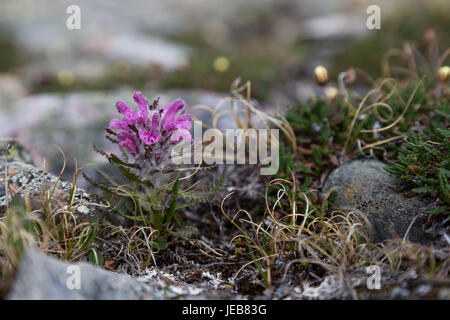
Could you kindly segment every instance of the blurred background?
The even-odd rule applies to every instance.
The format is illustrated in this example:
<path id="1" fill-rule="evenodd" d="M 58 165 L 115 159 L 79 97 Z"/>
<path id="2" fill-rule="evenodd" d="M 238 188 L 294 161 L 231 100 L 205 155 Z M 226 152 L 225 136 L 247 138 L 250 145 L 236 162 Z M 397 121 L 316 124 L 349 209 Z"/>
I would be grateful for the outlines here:
<path id="1" fill-rule="evenodd" d="M 55 145 L 60 146 L 69 158 L 77 157 L 79 164 L 104 161 L 92 151 L 93 143 L 109 152 L 102 130 L 116 113 L 114 103 L 120 99 L 131 102 L 132 91 L 140 90 L 151 99 L 159 95 L 163 104 L 179 97 L 185 100 L 188 107 L 200 103 L 213 106 L 228 92 L 233 80 L 239 77 L 252 82 L 252 96 L 265 108 L 283 107 L 308 98 L 319 91 L 313 77 L 314 67 L 319 64 L 328 67 L 331 79 L 336 79 L 337 74 L 351 66 L 362 68 L 375 78 L 381 75 L 380 61 L 383 53 L 390 48 L 401 47 L 405 41 L 411 41 L 419 47 L 424 40 L 424 32 L 431 27 L 437 32 L 442 48 L 447 48 L 450 41 L 450 0 L 414 1 L 364 0 L 226 0 L 132 0 L 122 1 L 88 0 L 71 1 L 37 0 L 1 0 L 0 5 L 0 138 L 15 138 L 29 150 L 36 165 L 41 166 L 45 157 L 47 171 L 58 173 L 63 160 Z M 381 7 L 381 30 L 368 30 L 366 26 L 367 7 L 373 3 Z M 66 27 L 67 7 L 74 4 L 81 8 L 81 30 L 70 30 Z M 74 170 L 74 161 L 70 161 L 64 177 L 69 178 Z"/>

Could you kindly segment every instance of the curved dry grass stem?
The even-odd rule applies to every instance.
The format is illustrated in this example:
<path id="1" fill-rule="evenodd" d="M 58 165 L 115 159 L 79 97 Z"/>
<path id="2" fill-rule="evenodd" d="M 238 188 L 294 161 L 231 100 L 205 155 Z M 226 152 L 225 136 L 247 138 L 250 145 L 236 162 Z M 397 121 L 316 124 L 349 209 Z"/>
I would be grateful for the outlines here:
<path id="1" fill-rule="evenodd" d="M 148 226 L 146 227 L 136 227 L 136 231 L 132 233 L 129 239 L 127 247 L 128 247 L 127 254 L 134 259 L 141 261 L 141 269 L 145 269 L 148 265 L 150 260 L 148 259 L 151 258 L 155 266 L 157 266 L 154 254 L 158 253 L 159 250 L 153 250 L 152 242 L 159 236 L 159 231 Z M 138 258 L 140 255 L 134 255 L 130 254 L 134 251 L 140 252 L 142 245 L 143 247 L 144 257 L 147 257 L 142 264 L 142 258 Z M 137 237 L 139 233 L 143 237 Z M 146 230 L 150 230 L 147 235 Z M 149 252 L 150 256 L 147 256 Z M 133 247 L 132 242 L 134 245 Z"/>
<path id="2" fill-rule="evenodd" d="M 382 73 L 383 77 L 390 77 L 394 70 L 396 74 L 404 74 L 408 76 L 413 79 L 419 79 L 419 74 L 418 76 L 414 55 L 409 54 L 403 50 L 394 48 L 387 51 L 382 57 L 381 63 Z M 406 60 L 407 67 L 400 67 L 396 66 L 391 68 L 390 63 L 391 58 L 393 58 L 396 57 L 404 61 Z"/>
<path id="3" fill-rule="evenodd" d="M 377 146 L 393 141 L 401 139 L 406 139 L 406 136 L 402 135 L 400 136 L 396 136 L 382 140 L 366 145 L 361 148 L 362 152 L 364 150 L 371 149 Z"/>
<path id="4" fill-rule="evenodd" d="M 295 134 L 293 129 L 290 124 L 280 112 L 277 112 L 274 117 L 265 112 L 260 110 L 253 106 L 251 98 L 251 83 L 248 81 L 241 86 L 240 79 L 236 79 L 231 86 L 231 92 L 230 96 L 220 100 L 215 107 L 208 106 L 199 104 L 192 107 L 191 111 L 200 110 L 204 110 L 210 112 L 212 117 L 212 129 L 213 128 L 217 129 L 217 125 L 220 118 L 229 114 L 233 115 L 237 128 L 242 129 L 248 129 L 252 127 L 252 117 L 257 118 L 266 129 L 270 130 L 271 126 L 274 126 L 282 131 L 290 142 L 294 155 L 297 151 Z M 231 105 L 231 109 L 227 109 L 223 110 L 223 108 L 227 108 L 228 105 Z M 243 117 L 240 115 L 241 107 L 243 110 Z M 207 128 L 211 128 L 203 123 L 203 127 Z M 193 118 L 197 120 L 199 119 L 193 114 Z M 267 142 L 271 142 L 270 134 Z"/>
<path id="5" fill-rule="evenodd" d="M 440 68 L 444 63 L 448 56 L 450 56 L 450 48 L 447 48 L 443 53 L 439 59 L 438 63 L 437 68 Z"/>
<path id="6" fill-rule="evenodd" d="M 414 89 L 407 102 L 400 116 L 393 122 L 389 125 L 378 129 L 366 130 L 362 130 L 359 132 L 368 132 L 372 133 L 376 132 L 380 132 L 388 130 L 392 128 L 396 125 L 403 119 L 411 104 L 413 99 L 421 85 L 422 85 L 424 78 L 422 78 L 418 83 Z M 383 104 L 390 108 L 391 111 L 392 109 L 389 105 L 385 104 Z M 390 121 L 387 119 L 382 122 Z"/>
<path id="7" fill-rule="evenodd" d="M 398 93 L 396 80 L 390 78 L 386 78 L 375 88 L 369 91 L 361 100 L 353 116 L 351 123 L 347 132 L 347 136 L 344 145 L 344 151 L 348 154 L 352 150 L 350 143 L 354 137 L 356 138 L 361 133 L 379 133 L 392 129 L 402 120 L 403 120 L 412 103 L 412 101 L 418 90 L 423 83 L 425 77 L 422 77 L 418 82 L 405 105 L 401 114 L 392 122 L 390 124 L 380 128 L 368 129 L 360 129 L 355 136 L 353 132 L 357 120 L 363 115 L 367 118 L 372 111 L 379 122 L 384 123 L 389 122 L 394 114 L 393 108 L 385 102 L 391 98 L 393 94 Z M 396 136 L 372 143 L 360 148 L 361 151 L 368 149 L 399 139 L 404 138 L 404 136 Z M 380 107 L 388 111 L 389 114 L 387 118 L 383 118 L 379 113 L 378 109 Z M 391 88 L 387 93 L 383 93 L 383 88 L 391 83 Z M 366 106 L 364 106 L 371 96 L 374 96 L 375 101 Z"/>

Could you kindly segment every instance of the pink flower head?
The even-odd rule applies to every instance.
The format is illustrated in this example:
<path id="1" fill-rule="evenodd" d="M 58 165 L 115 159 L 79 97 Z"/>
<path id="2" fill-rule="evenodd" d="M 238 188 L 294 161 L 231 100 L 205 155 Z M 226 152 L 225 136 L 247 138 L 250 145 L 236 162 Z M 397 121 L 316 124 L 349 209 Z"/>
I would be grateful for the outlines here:
<path id="1" fill-rule="evenodd" d="M 190 133 L 191 125 L 191 115 L 189 114 L 184 114 L 180 116 L 174 121 L 175 130 L 172 134 L 170 141 L 173 142 L 178 142 L 183 141 L 192 142 L 192 137 Z"/>
<path id="2" fill-rule="evenodd" d="M 137 147 L 137 143 L 136 139 L 133 135 L 128 132 L 124 131 L 120 131 L 117 135 L 119 141 L 119 145 L 126 148 L 131 154 L 136 155 L 138 152 Z"/>
<path id="3" fill-rule="evenodd" d="M 176 129 L 185 129 L 190 130 L 191 126 L 191 121 L 192 119 L 190 114 L 183 114 L 176 119 L 174 123 Z"/>
<path id="4" fill-rule="evenodd" d="M 117 138 L 119 145 L 126 149 L 128 153 L 132 155 L 136 162 L 141 163 L 143 167 L 155 165 L 159 166 L 165 161 L 169 159 L 173 145 L 182 141 L 187 142 L 192 142 L 192 137 L 190 133 L 191 125 L 191 116 L 182 112 L 184 105 L 183 100 L 179 99 L 168 105 L 163 107 L 158 106 L 158 99 L 150 106 L 141 92 L 135 92 L 132 97 L 138 107 L 137 111 L 132 110 L 132 108 L 123 101 L 118 101 L 116 104 L 117 111 L 123 115 L 122 119 L 113 118 L 110 122 L 109 129 L 118 131 Z"/>
<path id="5" fill-rule="evenodd" d="M 139 137 L 143 140 L 146 145 L 150 145 L 154 144 L 160 140 L 162 134 L 158 134 L 159 121 L 159 117 L 158 113 L 154 113 L 152 117 L 152 122 L 150 131 L 146 131 L 141 129 L 139 131 Z"/>

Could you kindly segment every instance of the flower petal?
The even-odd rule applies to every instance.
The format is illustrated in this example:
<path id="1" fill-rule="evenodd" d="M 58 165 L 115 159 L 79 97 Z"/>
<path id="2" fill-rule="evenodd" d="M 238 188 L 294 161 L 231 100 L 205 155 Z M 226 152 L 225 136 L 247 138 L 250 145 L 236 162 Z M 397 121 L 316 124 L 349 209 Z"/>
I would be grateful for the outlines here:
<path id="1" fill-rule="evenodd" d="M 116 103 L 116 107 L 119 113 L 123 114 L 124 116 L 123 120 L 128 124 L 133 125 L 135 125 L 138 119 L 138 115 L 124 102 L 123 101 L 119 101 Z"/>
<path id="2" fill-rule="evenodd" d="M 180 116 L 175 120 L 175 127 L 179 129 L 185 129 L 189 130 L 191 127 L 191 115 L 189 114 L 184 114 Z"/>
<path id="3" fill-rule="evenodd" d="M 148 119 L 148 105 L 147 101 L 141 92 L 136 92 L 132 95 L 134 100 L 138 105 L 138 117 L 139 115 L 138 122 L 142 124 L 143 124 L 147 123 Z"/>
<path id="4" fill-rule="evenodd" d="M 135 112 L 131 110 L 124 113 L 124 115 L 123 120 L 127 123 L 131 125 L 135 125 L 136 124 L 138 120 L 138 116 Z"/>
<path id="5" fill-rule="evenodd" d="M 177 113 L 184 107 L 184 103 L 182 99 L 178 99 L 169 106 L 164 114 L 164 117 L 162 121 L 162 128 L 167 131 L 172 131 L 176 129 L 174 121 Z"/>
<path id="6" fill-rule="evenodd" d="M 139 129 L 139 136 L 141 139 L 146 145 L 150 145 L 154 144 L 160 140 L 161 136 L 162 135 L 153 135 L 149 132 L 147 132 L 141 129 L 140 131 Z"/>
<path id="7" fill-rule="evenodd" d="M 159 127 L 160 118 L 158 113 L 156 112 L 155 112 L 152 117 L 151 129 L 150 130 L 152 135 L 156 135 L 158 131 Z"/>
<path id="8" fill-rule="evenodd" d="M 192 137 L 189 130 L 183 129 L 176 129 L 171 136 L 170 141 L 171 142 L 179 142 L 183 140 L 183 141 L 192 142 Z"/>
<path id="9" fill-rule="evenodd" d="M 117 136 L 119 141 L 120 146 L 125 147 L 129 152 L 133 154 L 137 154 L 137 144 L 136 139 L 133 135 L 128 132 L 124 131 L 120 131 Z"/>
<path id="10" fill-rule="evenodd" d="M 132 113 L 132 110 L 126 103 L 122 101 L 118 101 L 116 104 L 116 107 L 119 113 L 124 114 L 127 112 L 131 111 Z"/>
<path id="11" fill-rule="evenodd" d="M 125 130 L 129 130 L 128 124 L 124 121 L 116 118 L 113 118 L 110 122 L 109 128 L 110 130 L 114 130 L 121 129 L 127 131 Z"/>
<path id="12" fill-rule="evenodd" d="M 165 114 L 169 108 L 170 106 L 171 105 L 166 105 L 160 108 L 162 109 L 160 110 L 163 115 L 165 115 Z"/>

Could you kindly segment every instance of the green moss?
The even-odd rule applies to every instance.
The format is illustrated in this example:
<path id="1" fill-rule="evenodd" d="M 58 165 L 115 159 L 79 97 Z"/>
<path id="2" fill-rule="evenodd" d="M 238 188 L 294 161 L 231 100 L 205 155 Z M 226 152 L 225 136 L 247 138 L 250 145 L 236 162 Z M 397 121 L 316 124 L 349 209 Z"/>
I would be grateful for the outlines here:
<path id="1" fill-rule="evenodd" d="M 420 194 L 429 196 L 435 199 L 434 206 L 428 208 L 427 212 L 433 214 L 450 214 L 450 130 L 444 126 L 448 127 L 448 123 L 442 123 L 435 128 L 430 127 L 423 133 L 418 133 L 410 132 L 406 133 L 407 139 L 398 150 L 399 151 L 395 160 L 390 162 L 392 166 L 386 169 L 390 173 L 398 175 L 402 185 L 402 189 L 410 192 L 413 194 Z M 450 115 L 449 111 L 447 106 L 447 114 Z"/>

